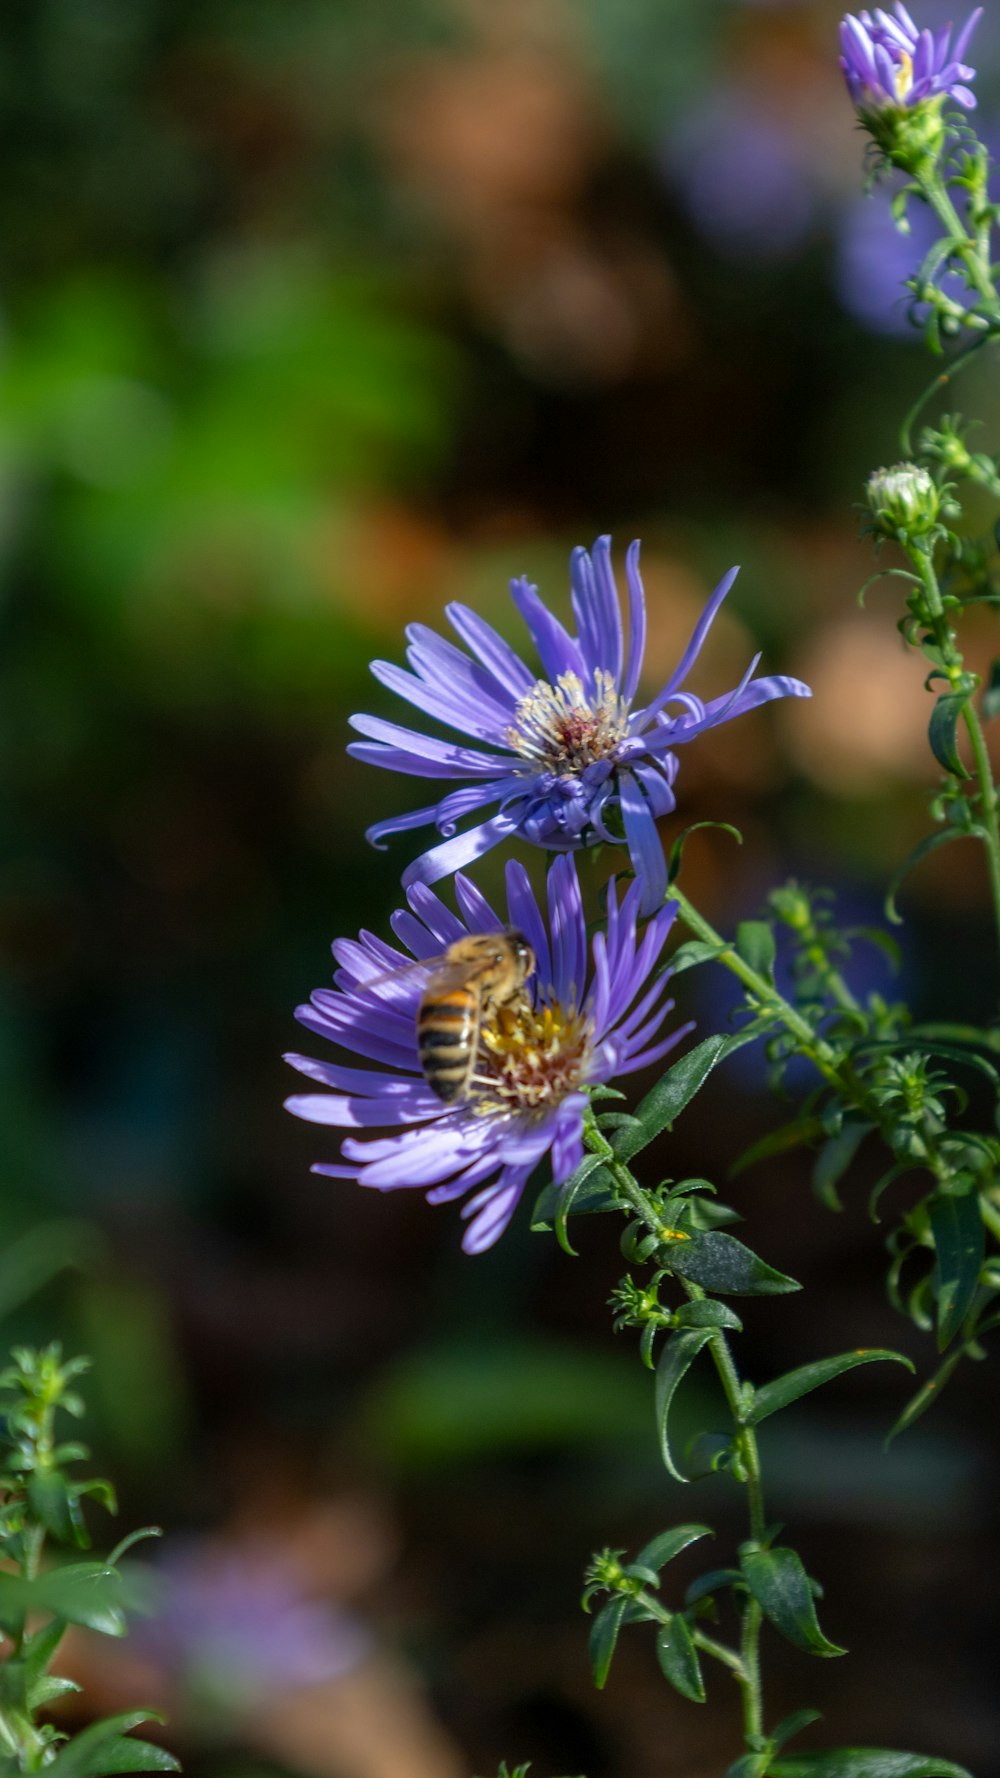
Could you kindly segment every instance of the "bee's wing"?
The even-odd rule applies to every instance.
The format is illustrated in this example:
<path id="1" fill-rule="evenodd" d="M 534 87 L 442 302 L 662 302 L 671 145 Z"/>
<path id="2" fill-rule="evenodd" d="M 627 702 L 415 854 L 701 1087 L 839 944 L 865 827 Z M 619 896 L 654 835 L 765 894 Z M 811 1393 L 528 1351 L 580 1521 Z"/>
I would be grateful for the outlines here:
<path id="1" fill-rule="evenodd" d="M 445 954 L 441 953 L 424 959 L 416 959 L 357 982 L 353 991 L 360 992 L 379 987 L 389 983 L 422 977 L 425 986 L 433 981 L 435 985 L 447 989 L 469 979 L 471 973 L 467 964 L 449 962 Z"/>

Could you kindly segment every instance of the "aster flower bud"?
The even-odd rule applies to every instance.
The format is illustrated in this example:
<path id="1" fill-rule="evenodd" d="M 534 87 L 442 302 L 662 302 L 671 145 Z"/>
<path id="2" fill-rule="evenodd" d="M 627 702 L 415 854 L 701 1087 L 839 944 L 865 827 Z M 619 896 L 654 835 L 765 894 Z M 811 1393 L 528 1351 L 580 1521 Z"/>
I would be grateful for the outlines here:
<path id="1" fill-rule="evenodd" d="M 924 536 L 933 531 L 938 522 L 940 510 L 940 492 L 930 473 L 918 465 L 905 462 L 886 468 L 880 468 L 870 475 L 866 484 L 866 495 L 874 530 L 887 537 L 898 539 L 902 536 Z"/>

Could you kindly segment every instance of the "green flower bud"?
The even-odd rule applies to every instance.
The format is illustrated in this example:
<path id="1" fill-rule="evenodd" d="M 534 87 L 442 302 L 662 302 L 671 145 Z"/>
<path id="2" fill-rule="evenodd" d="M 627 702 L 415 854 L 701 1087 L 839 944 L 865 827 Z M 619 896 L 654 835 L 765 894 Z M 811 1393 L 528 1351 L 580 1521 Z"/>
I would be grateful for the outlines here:
<path id="1" fill-rule="evenodd" d="M 861 106 L 858 111 L 859 119 L 887 161 L 912 176 L 936 162 L 945 144 L 946 128 L 942 114 L 942 99 L 935 97 L 910 106 L 893 104 Z"/>
<path id="2" fill-rule="evenodd" d="M 870 475 L 866 484 L 866 494 L 874 531 L 897 540 L 902 536 L 923 536 L 934 530 L 938 523 L 940 508 L 940 492 L 930 473 L 918 465 L 904 462 L 891 467 L 878 469 Z"/>

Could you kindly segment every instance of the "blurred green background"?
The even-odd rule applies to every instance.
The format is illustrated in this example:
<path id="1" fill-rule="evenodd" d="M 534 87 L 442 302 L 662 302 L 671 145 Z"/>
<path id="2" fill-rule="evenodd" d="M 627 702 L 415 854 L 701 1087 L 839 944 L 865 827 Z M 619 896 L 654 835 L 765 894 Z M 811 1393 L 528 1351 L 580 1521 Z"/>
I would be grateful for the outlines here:
<path id="1" fill-rule="evenodd" d="M 402 625 L 462 597 L 512 635 L 505 582 L 526 571 L 558 602 L 572 544 L 641 534 L 651 611 L 650 680 L 663 680 L 708 590 L 734 560 L 744 569 L 697 671 L 706 696 L 734 685 L 753 650 L 815 685 L 814 703 L 774 708 L 709 736 L 682 761 L 679 817 L 735 820 L 746 844 L 708 835 L 688 852 L 689 891 L 721 922 L 753 912 L 779 875 L 835 882 L 852 919 L 876 919 L 883 879 L 926 828 L 926 696 L 896 637 L 892 582 L 853 603 L 872 562 L 851 507 L 870 468 L 895 459 L 898 418 L 930 373 L 897 292 L 916 252 L 891 231 L 886 194 L 862 195 L 862 149 L 835 65 L 836 5 L 690 0 L 8 0 L 0 30 L 0 948 L 0 1299 L 9 1338 L 61 1336 L 95 1354 L 90 1438 L 120 1482 L 128 1522 L 163 1522 L 174 1619 L 117 1649 L 76 1651 L 93 1699 L 164 1704 L 187 1769 L 210 1777 L 459 1778 L 508 1758 L 594 1778 L 709 1778 L 737 1751 L 736 1708 L 719 1679 L 702 1712 L 667 1692 L 645 1639 L 633 1632 L 603 1697 L 590 1690 L 577 1592 L 592 1547 L 635 1544 L 672 1519 L 707 1516 L 737 1538 L 740 1500 L 720 1483 L 686 1495 L 657 1466 L 648 1382 L 602 1305 L 620 1272 L 608 1226 L 583 1229 L 576 1262 L 519 1223 L 491 1255 L 464 1260 L 455 1216 L 406 1193 L 384 1199 L 308 1174 L 334 1145 L 281 1112 L 295 1004 L 328 977 L 330 939 L 387 920 L 409 849 L 369 850 L 363 825 L 422 798 L 344 755 L 351 709 L 399 714 L 366 673 L 371 656 L 401 657 Z M 885 1459 L 879 1441 L 904 1398 L 894 1370 L 866 1369 L 771 1433 L 771 1503 L 827 1586 L 826 1627 L 852 1658 L 822 1665 L 772 1645 L 770 1719 L 809 1700 L 826 1710 L 825 1739 L 925 1747 L 998 1774 L 994 1596 L 996 1413 L 987 1364 Z M 742 1177 L 731 1191 L 763 1252 L 809 1289 L 748 1313 L 747 1364 L 759 1376 L 860 1341 L 931 1354 L 883 1305 L 879 1238 L 865 1220 L 864 1165 L 839 1220 L 817 1207 L 795 1162 Z M 987 919 L 979 861 L 956 848 L 904 890 L 907 992 L 951 1015 L 985 1011 Z M 685 1117 L 662 1166 L 723 1178 L 732 1154 L 780 1116 L 743 1051 Z M 983 129 L 1000 136 L 1000 20 L 977 35 Z M 684 1016 L 724 1017 L 725 990 L 694 973 L 678 984 Z M 1000 389 L 995 368 L 964 396 L 996 450 Z M 969 639 L 974 665 L 991 653 L 987 627 Z"/>

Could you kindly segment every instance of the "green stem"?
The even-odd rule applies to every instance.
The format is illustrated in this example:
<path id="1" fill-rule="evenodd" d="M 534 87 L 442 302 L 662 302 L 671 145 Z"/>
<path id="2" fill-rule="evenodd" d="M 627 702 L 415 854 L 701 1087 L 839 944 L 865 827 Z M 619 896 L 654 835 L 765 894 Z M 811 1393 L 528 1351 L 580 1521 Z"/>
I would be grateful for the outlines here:
<path id="1" fill-rule="evenodd" d="M 744 1394 L 739 1374 L 724 1329 L 714 1330 L 710 1343 L 712 1354 L 735 1429 L 735 1443 L 745 1476 L 751 1539 L 762 1540 L 766 1526 L 759 1450 L 754 1429 L 746 1424 Z M 748 1595 L 742 1614 L 740 1654 L 738 1660 L 720 1645 L 708 1646 L 709 1640 L 695 1635 L 695 1642 L 730 1666 L 741 1689 L 746 1743 L 762 1735 L 763 1713 L 759 1650 L 762 1615 L 758 1602 Z M 651 1233 L 661 1234 L 663 1224 L 655 1206 L 624 1164 L 615 1157 L 612 1147 L 595 1124 L 587 1129 L 586 1139 L 591 1151 L 600 1154 L 619 1191 Z M 690 1300 L 700 1300 L 705 1295 L 699 1286 L 680 1280 Z"/>
<path id="2" fill-rule="evenodd" d="M 935 211 L 947 232 L 959 244 L 956 249 L 967 269 L 971 283 L 996 317 L 998 306 L 997 294 L 993 284 L 988 257 L 981 252 L 979 241 L 967 233 L 936 166 L 933 172 L 924 175 L 921 182 L 926 198 Z"/>
<path id="3" fill-rule="evenodd" d="M 962 707 L 962 716 L 969 738 L 979 790 L 980 808 L 997 939 L 1000 946 L 1000 814 L 998 810 L 998 796 L 981 722 L 970 698 Z M 930 549 L 913 546 L 907 552 L 920 578 L 926 603 L 928 620 L 950 684 L 957 691 L 968 685 L 963 659 L 945 611 Z"/>

